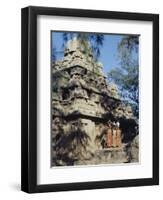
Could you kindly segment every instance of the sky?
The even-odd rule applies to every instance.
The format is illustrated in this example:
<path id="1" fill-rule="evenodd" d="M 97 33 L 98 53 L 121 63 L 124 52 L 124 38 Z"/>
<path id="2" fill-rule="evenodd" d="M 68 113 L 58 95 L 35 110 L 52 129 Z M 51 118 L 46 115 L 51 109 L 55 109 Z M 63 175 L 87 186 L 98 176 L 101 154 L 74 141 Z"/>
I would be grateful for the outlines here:
<path id="1" fill-rule="evenodd" d="M 119 62 L 117 58 L 117 46 L 118 44 L 121 40 L 123 36 L 124 35 L 110 34 L 105 34 L 104 36 L 104 40 L 103 45 L 100 49 L 100 56 L 98 59 L 103 65 L 103 70 L 106 75 L 107 73 L 107 72 L 116 67 L 119 67 Z M 64 32 L 52 32 L 52 49 L 55 48 L 57 53 L 56 54 L 56 60 L 57 60 L 63 57 L 63 40 L 62 33 Z"/>

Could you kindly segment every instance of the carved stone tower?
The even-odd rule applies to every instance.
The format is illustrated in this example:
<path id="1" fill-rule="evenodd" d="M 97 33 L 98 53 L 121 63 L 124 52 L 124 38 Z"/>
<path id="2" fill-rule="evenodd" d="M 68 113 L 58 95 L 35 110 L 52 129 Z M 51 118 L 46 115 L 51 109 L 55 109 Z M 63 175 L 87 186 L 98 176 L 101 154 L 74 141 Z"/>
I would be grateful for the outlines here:
<path id="1" fill-rule="evenodd" d="M 116 123 L 123 127 L 123 122 L 121 123 L 122 119 L 129 120 L 129 121 L 133 119 L 132 111 L 129 106 L 127 110 L 126 108 L 120 100 L 118 93 L 117 87 L 108 83 L 103 72 L 103 67 L 101 63 L 95 62 L 92 51 L 88 42 L 87 49 L 81 44 L 80 40 L 75 38 L 69 41 L 64 51 L 64 59 L 56 62 L 52 66 L 52 166 L 61 165 L 88 164 L 109 163 L 114 163 L 113 159 L 111 160 L 113 148 L 108 149 L 105 138 L 108 126 L 108 122 L 113 124 L 114 127 Z M 127 159 L 122 147 L 114 149 L 118 152 L 119 158 L 118 162 L 126 162 Z"/>

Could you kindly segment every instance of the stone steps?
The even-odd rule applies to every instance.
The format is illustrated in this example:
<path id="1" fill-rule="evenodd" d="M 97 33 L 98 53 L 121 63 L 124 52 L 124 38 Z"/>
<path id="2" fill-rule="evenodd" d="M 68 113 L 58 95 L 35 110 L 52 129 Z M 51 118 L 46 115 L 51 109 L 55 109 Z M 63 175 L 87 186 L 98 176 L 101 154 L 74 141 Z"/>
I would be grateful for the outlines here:
<path id="1" fill-rule="evenodd" d="M 89 160 L 85 160 L 77 161 L 76 160 L 75 165 L 90 165 L 107 164 L 116 164 L 114 163 L 119 164 L 126 163 L 128 161 L 127 158 L 126 152 L 122 149 L 124 148 L 111 148 L 115 150 L 107 149 L 97 150 L 94 154 Z"/>

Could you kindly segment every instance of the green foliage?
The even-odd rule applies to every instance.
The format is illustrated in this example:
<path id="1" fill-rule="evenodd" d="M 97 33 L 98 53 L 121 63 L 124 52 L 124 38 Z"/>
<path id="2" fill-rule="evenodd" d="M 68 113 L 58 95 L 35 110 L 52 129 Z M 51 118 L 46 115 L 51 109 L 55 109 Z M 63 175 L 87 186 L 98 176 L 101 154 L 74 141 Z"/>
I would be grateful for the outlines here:
<path id="1" fill-rule="evenodd" d="M 129 101 L 132 105 L 135 115 L 138 116 L 139 93 L 139 88 L 138 90 L 139 82 L 139 73 L 138 54 L 138 49 L 139 41 L 138 36 L 124 36 L 120 42 L 117 49 L 118 51 L 118 59 L 120 62 L 120 67 L 115 68 L 111 70 L 108 74 L 109 79 L 117 84 L 119 88 L 121 93 L 121 97 L 125 100 Z"/>

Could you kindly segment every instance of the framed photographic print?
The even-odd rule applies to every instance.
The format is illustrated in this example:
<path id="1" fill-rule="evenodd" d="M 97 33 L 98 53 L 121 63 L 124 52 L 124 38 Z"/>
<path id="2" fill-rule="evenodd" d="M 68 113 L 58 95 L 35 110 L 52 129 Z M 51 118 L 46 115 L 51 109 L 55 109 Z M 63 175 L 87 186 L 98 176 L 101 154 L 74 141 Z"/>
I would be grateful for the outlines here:
<path id="1" fill-rule="evenodd" d="M 29 193 L 74 190 L 153 185 L 159 185 L 159 16 L 155 14 L 133 13 L 104 11 L 42 7 L 31 7 L 22 8 L 22 129 L 22 159 L 21 163 L 22 190 Z"/>

